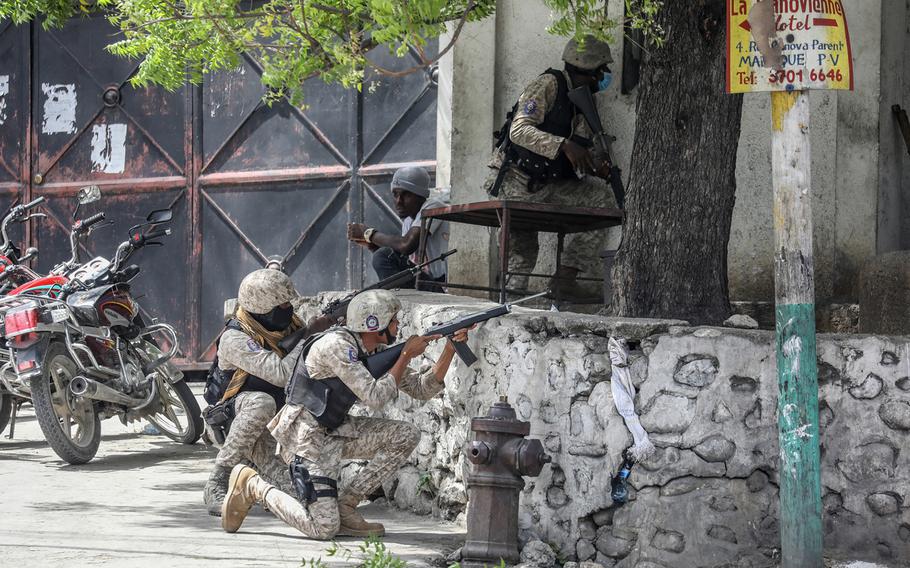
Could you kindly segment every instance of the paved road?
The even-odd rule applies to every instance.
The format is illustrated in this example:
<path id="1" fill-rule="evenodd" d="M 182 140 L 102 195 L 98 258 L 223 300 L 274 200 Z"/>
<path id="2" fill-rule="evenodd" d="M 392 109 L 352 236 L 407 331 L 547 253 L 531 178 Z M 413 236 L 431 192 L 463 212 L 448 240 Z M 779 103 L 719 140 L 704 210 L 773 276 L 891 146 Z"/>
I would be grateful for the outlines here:
<path id="1" fill-rule="evenodd" d="M 219 519 L 206 515 L 200 495 L 215 453 L 201 444 L 184 446 L 157 435 L 141 434 L 143 423 L 125 427 L 116 419 L 102 421 L 103 437 L 97 458 L 84 466 L 70 466 L 59 460 L 44 440 L 30 406 L 19 415 L 14 440 L 8 440 L 8 429 L 0 439 L 0 565 L 9 568 L 40 566 L 67 567 L 123 566 L 165 568 L 191 566 L 228 566 L 235 568 L 254 566 L 300 566 L 303 560 L 321 557 L 330 564 L 346 564 L 325 556 L 328 543 L 307 540 L 262 509 L 256 507 L 237 535 L 223 533 Z M 389 533 L 383 541 L 393 553 L 415 565 L 427 564 L 461 545 L 464 538 L 464 528 L 374 505 L 366 507 L 365 517 L 385 523 Z M 356 550 L 359 540 L 340 538 L 339 543 Z"/>

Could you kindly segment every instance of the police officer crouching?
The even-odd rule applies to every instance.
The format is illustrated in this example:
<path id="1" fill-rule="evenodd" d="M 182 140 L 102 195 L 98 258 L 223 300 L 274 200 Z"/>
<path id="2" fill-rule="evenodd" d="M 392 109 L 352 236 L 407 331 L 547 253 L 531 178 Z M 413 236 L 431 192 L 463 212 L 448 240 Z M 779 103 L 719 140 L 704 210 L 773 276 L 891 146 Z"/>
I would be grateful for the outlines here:
<path id="1" fill-rule="evenodd" d="M 220 515 L 232 467 L 244 462 L 252 462 L 272 481 L 288 489 L 292 488 L 286 466 L 275 455 L 276 443 L 265 427 L 283 405 L 285 398 L 284 390 L 303 345 L 302 341 L 287 355 L 277 344 L 280 340 L 304 325 L 294 313 L 291 301 L 298 297 L 290 278 L 281 271 L 268 268 L 254 271 L 243 279 L 239 288 L 235 317 L 228 324 L 219 341 L 217 353 L 217 366 L 227 384 L 220 398 L 222 403 L 234 417 L 204 488 L 204 501 L 211 515 Z M 314 321 L 309 325 L 322 329 L 328 326 L 328 322 Z"/>
<path id="2" fill-rule="evenodd" d="M 365 355 L 382 350 L 394 342 L 398 333 L 400 302 L 391 292 L 379 289 L 363 292 L 352 300 L 347 310 L 347 326 L 334 328 L 309 343 L 289 385 L 287 403 L 268 426 L 278 443 L 281 456 L 290 466 L 295 487 L 296 497 L 266 481 L 255 469 L 238 464 L 232 471 L 222 514 L 222 526 L 226 532 L 237 532 L 254 502 L 263 504 L 280 519 L 310 538 L 329 539 L 337 535 L 354 536 L 384 535 L 383 524 L 366 522 L 356 510 L 357 505 L 397 471 L 419 442 L 420 432 L 413 424 L 382 418 L 352 416 L 347 413 L 356 401 L 378 410 L 395 399 L 400 390 L 419 400 L 431 399 L 444 388 L 444 378 L 455 353 L 452 343 L 448 342 L 433 368 L 418 372 L 408 367 L 410 361 L 424 353 L 429 342 L 441 336 L 410 336 L 393 368 L 376 380 L 360 360 Z M 338 489 L 337 484 L 344 459 L 370 459 L 345 488 Z M 454 335 L 454 341 L 466 341 L 467 329 Z"/>

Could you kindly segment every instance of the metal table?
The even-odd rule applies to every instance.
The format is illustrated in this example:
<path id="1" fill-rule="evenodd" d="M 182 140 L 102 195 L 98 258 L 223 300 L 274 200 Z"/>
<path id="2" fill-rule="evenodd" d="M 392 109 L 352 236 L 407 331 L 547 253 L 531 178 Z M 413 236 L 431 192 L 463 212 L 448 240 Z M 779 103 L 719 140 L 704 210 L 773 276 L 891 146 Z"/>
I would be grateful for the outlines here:
<path id="1" fill-rule="evenodd" d="M 424 258 L 426 251 L 425 235 L 428 223 L 434 219 L 467 224 L 500 228 L 499 241 L 500 256 L 499 263 L 499 288 L 446 283 L 446 287 L 492 291 L 498 291 L 500 302 L 506 302 L 506 282 L 509 275 L 545 277 L 550 275 L 527 273 L 512 273 L 508 271 L 508 264 L 510 240 L 509 234 L 512 229 L 556 233 L 558 237 L 556 256 L 557 271 L 560 267 L 565 235 L 602 229 L 622 224 L 624 214 L 621 209 L 602 208 L 568 207 L 561 205 L 505 200 L 493 200 L 429 209 L 422 211 L 422 229 L 418 252 L 420 258 Z M 559 302 L 558 279 L 556 288 L 553 292 Z"/>

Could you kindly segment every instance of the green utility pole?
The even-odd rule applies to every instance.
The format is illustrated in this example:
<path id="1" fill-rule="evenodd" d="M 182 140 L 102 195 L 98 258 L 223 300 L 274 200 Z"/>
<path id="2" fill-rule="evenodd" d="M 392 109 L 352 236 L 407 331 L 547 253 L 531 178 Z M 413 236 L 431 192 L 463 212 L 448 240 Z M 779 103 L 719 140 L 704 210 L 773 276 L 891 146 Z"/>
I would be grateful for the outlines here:
<path id="1" fill-rule="evenodd" d="M 773 212 L 775 239 L 776 345 L 779 390 L 778 413 L 780 456 L 781 568 L 821 568 L 823 564 L 819 436 L 815 314 L 810 143 L 809 132 L 810 109 L 807 91 L 771 92 L 772 124 L 772 181 L 774 197 Z"/>

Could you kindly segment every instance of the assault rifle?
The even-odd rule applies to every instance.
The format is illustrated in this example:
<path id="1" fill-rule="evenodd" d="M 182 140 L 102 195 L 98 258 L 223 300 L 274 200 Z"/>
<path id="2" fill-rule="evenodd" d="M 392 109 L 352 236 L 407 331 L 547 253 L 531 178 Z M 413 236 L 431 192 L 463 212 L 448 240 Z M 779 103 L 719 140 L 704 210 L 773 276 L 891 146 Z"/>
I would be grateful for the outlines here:
<path id="1" fill-rule="evenodd" d="M 601 161 L 605 161 L 609 168 L 609 176 L 608 180 L 613 190 L 617 205 L 620 209 L 624 209 L 625 192 L 620 169 L 615 162 L 612 149 L 612 143 L 615 139 L 604 131 L 599 114 L 596 107 L 592 93 L 588 87 L 582 86 L 569 91 L 568 98 L 582 113 L 585 120 L 593 134 L 593 140 L 595 153 L 601 155 Z"/>
<path id="2" fill-rule="evenodd" d="M 509 313 L 514 305 L 543 296 L 551 292 L 547 290 L 540 293 L 520 299 L 514 302 L 501 304 L 489 309 L 469 314 L 441 324 L 436 325 L 426 330 L 423 336 L 440 335 L 450 338 L 459 330 L 469 328 L 474 325 Z M 374 378 L 380 378 L 392 368 L 398 359 L 406 343 L 400 343 L 367 357 L 361 360 Z M 452 342 L 458 356 L 468 367 L 476 363 L 477 357 L 465 342 Z"/>
<path id="3" fill-rule="evenodd" d="M 348 305 L 355 296 L 368 290 L 379 289 L 393 289 L 399 287 L 410 279 L 415 277 L 422 269 L 435 262 L 443 260 L 457 252 L 457 249 L 452 249 L 439 256 L 422 263 L 401 271 L 340 299 L 333 300 L 321 311 L 322 315 L 328 317 L 334 322 L 345 316 Z M 307 333 L 306 326 L 280 340 L 278 346 L 288 354 Z"/>

